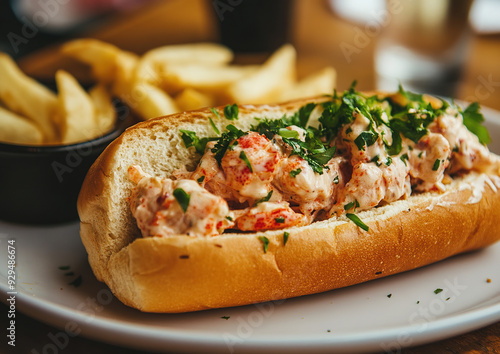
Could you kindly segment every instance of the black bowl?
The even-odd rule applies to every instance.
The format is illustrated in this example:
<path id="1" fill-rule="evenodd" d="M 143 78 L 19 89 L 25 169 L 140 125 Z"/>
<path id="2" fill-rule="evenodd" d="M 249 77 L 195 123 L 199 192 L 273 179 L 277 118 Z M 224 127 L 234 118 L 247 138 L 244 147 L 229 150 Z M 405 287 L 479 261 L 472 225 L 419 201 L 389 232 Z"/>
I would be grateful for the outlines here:
<path id="1" fill-rule="evenodd" d="M 84 179 L 90 167 L 103 150 L 131 124 L 129 119 L 125 119 L 118 122 L 114 130 L 104 136 L 88 141 L 69 145 L 49 146 L 31 146 L 0 143 L 0 220 L 28 224 L 53 224 L 78 220 L 76 204 L 79 192 Z"/>

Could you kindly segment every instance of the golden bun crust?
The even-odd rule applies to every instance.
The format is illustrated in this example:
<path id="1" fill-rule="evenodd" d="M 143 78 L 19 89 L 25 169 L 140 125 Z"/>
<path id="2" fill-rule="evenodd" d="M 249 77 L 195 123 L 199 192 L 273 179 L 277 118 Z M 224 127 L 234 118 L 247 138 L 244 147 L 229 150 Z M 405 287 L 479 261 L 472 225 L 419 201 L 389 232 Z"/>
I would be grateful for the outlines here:
<path id="1" fill-rule="evenodd" d="M 208 121 L 211 111 L 205 110 L 181 113 L 144 122 L 130 128 L 110 145 L 91 168 L 81 190 L 78 205 L 81 222 L 81 237 L 89 256 L 89 261 L 97 278 L 107 283 L 115 295 L 125 304 L 146 312 L 183 312 L 248 304 L 316 293 L 359 283 L 420 267 L 460 253 L 488 246 L 500 239 L 500 223 L 496 221 L 500 205 L 500 180 L 498 176 L 472 173 L 449 184 L 444 193 L 425 193 L 357 214 L 371 228 L 367 233 L 345 218 L 317 222 L 307 226 L 290 228 L 288 241 L 284 245 L 283 230 L 254 233 L 228 234 L 210 238 L 195 238 L 181 235 L 161 238 L 142 238 L 129 209 L 126 199 L 132 186 L 126 176 L 128 165 L 139 164 L 150 174 L 167 177 L 187 162 L 194 162 L 197 156 L 182 145 L 178 131 L 182 128 L 196 131 L 200 136 L 212 134 Z M 325 98 L 292 101 L 281 105 L 241 106 L 239 121 L 216 120 L 221 131 L 228 123 L 244 128 L 252 124 L 254 115 L 276 118 L 296 110 L 309 101 L 321 102 Z M 269 238 L 269 246 L 266 253 L 259 235 Z"/>

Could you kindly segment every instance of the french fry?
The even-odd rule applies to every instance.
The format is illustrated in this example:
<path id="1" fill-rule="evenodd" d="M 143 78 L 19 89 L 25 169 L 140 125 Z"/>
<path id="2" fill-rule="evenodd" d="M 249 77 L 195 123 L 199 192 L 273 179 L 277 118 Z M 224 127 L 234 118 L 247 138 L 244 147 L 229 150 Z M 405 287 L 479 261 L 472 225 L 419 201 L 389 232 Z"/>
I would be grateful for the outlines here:
<path id="1" fill-rule="evenodd" d="M 73 76 L 62 70 L 56 71 L 56 82 L 59 94 L 58 101 L 59 112 L 57 116 L 61 129 L 61 141 L 64 145 L 92 139 L 98 134 L 98 127 L 95 119 L 94 106 L 90 97 Z"/>
<path id="2" fill-rule="evenodd" d="M 296 52 L 292 45 L 285 45 L 280 48 L 263 64 L 254 72 L 236 81 L 230 85 L 227 91 L 230 101 L 236 102 L 241 104 L 248 103 L 270 103 L 279 100 L 281 91 L 294 83 L 296 79 Z"/>
<path id="3" fill-rule="evenodd" d="M 335 86 L 336 72 L 332 67 L 327 67 L 306 77 L 294 85 L 291 86 L 283 91 L 280 97 L 280 101 L 286 101 L 306 97 L 310 97 L 325 94 L 331 94 Z"/>
<path id="4" fill-rule="evenodd" d="M 134 55 L 129 55 L 125 52 L 116 57 L 116 76 L 112 86 L 112 93 L 118 97 L 124 102 L 140 117 L 145 120 L 168 114 L 174 113 L 179 111 L 177 106 L 173 98 L 159 88 L 152 84 L 145 81 L 137 80 L 134 74 L 138 61 Z"/>
<path id="5" fill-rule="evenodd" d="M 115 87 L 114 93 L 121 99 L 136 113 L 145 120 L 178 112 L 180 112 L 173 98 L 159 88 L 146 82 L 124 82 L 120 85 Z"/>
<path id="6" fill-rule="evenodd" d="M 45 143 L 53 143 L 57 141 L 58 135 L 53 119 L 55 113 L 57 109 L 57 99 L 55 94 L 47 88 L 39 83 L 35 80 L 25 75 L 8 55 L 0 53 L 0 99 L 8 109 L 12 111 L 28 118 L 37 124 L 42 131 Z"/>
<path id="7" fill-rule="evenodd" d="M 206 94 L 191 88 L 186 88 L 179 94 L 175 97 L 175 101 L 180 110 L 184 111 L 188 111 L 198 109 L 204 107 L 209 107 L 215 105 L 215 100 L 213 96 Z"/>
<path id="8" fill-rule="evenodd" d="M 197 43 L 195 44 L 187 44 L 163 46 L 151 50 L 147 52 L 141 57 L 136 70 L 136 80 L 149 82 L 154 84 L 158 82 L 157 65 L 184 64 L 191 64 L 196 63 L 208 66 L 221 66 L 227 64 L 233 60 L 233 54 L 231 50 L 224 46 L 212 43 Z"/>
<path id="9" fill-rule="evenodd" d="M 138 60 L 138 56 L 132 53 L 124 51 L 113 45 L 108 43 L 93 39 L 79 39 L 68 42 L 61 47 L 62 53 L 70 56 L 90 66 L 95 77 L 99 82 L 110 83 L 114 81 L 116 77 L 117 65 L 118 57 L 125 56 Z"/>
<path id="10" fill-rule="evenodd" d="M 103 135 L 107 133 L 114 127 L 116 120 L 116 111 L 113 105 L 111 97 L 104 85 L 100 84 L 95 86 L 89 90 L 89 95 L 93 103 L 96 122 L 96 126 L 98 131 L 98 135 Z"/>
<path id="11" fill-rule="evenodd" d="M 161 87 L 170 93 L 175 92 L 188 87 L 198 89 L 215 91 L 224 88 L 245 76 L 257 71 L 258 66 L 214 66 L 214 67 L 198 64 L 163 64 L 159 68 L 161 79 Z"/>
<path id="12" fill-rule="evenodd" d="M 176 63 L 201 63 L 208 66 L 229 64 L 233 59 L 233 53 L 229 48 L 215 43 L 195 43 L 193 44 L 186 44 L 162 46 L 151 50 L 145 53 L 142 57 L 144 61 L 159 62 L 175 64 Z"/>
<path id="13" fill-rule="evenodd" d="M 0 141 L 8 143 L 36 145 L 43 143 L 43 135 L 41 130 L 35 123 L 0 106 Z"/>

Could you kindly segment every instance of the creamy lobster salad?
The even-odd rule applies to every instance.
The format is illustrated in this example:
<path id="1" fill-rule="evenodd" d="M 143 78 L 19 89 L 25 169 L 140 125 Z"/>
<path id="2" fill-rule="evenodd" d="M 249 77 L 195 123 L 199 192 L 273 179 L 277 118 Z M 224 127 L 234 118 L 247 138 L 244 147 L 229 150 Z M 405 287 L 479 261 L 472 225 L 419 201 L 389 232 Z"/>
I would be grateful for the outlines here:
<path id="1" fill-rule="evenodd" d="M 221 134 L 210 119 L 214 132 L 214 137 L 198 137 L 193 131 L 179 130 L 186 148 L 195 149 L 201 156 L 195 171 L 179 170 L 174 179 L 152 176 L 146 173 L 137 165 L 130 166 L 128 173 L 135 186 L 129 199 L 131 209 L 143 236 L 162 236 L 182 234 L 194 236 L 217 236 L 226 230 L 253 231 L 272 230 L 307 225 L 315 221 L 345 216 L 366 232 L 370 229 L 355 213 L 409 197 L 413 193 L 432 191 L 441 192 L 453 177 L 472 170 L 486 172 L 498 163 L 496 156 L 489 153 L 485 144 L 489 141 L 489 134 L 481 123 L 483 119 L 477 103 L 470 104 L 465 110 L 444 100 L 429 103 L 424 96 L 405 91 L 402 87 L 395 95 L 369 95 L 357 92 L 354 85 L 341 95 L 335 93 L 324 102 L 306 104 L 293 114 L 277 119 L 256 118 L 249 131 L 242 131 L 230 123 Z M 238 105 L 227 105 L 224 110 L 225 119 L 238 120 Z M 214 119 L 220 118 L 218 112 L 212 109 Z"/>

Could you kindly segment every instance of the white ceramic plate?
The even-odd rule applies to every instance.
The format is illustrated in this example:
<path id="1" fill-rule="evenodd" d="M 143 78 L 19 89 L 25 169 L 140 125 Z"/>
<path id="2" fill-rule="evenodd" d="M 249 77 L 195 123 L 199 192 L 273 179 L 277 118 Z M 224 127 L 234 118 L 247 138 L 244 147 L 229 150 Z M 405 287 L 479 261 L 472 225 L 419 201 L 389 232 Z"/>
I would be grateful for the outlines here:
<path id="1" fill-rule="evenodd" d="M 201 352 L 254 352 L 260 348 L 268 352 L 329 352 L 396 351 L 400 348 L 438 340 L 470 331 L 500 320 L 500 242 L 483 250 L 455 257 L 420 269 L 359 285 L 315 295 L 269 303 L 185 314 L 146 314 L 127 307 L 114 298 L 104 284 L 97 282 L 89 267 L 84 249 L 79 239 L 77 223 L 54 227 L 31 227 L 0 222 L 0 287 L 3 292 L 10 292 L 7 279 L 8 240 L 14 240 L 16 259 L 16 310 L 57 327 L 70 336 L 76 333 L 98 340 L 139 349 Z M 483 108 L 494 143 L 489 147 L 496 152 L 500 152 L 500 112 Z M 435 289 L 444 289 L 436 295 Z"/>

